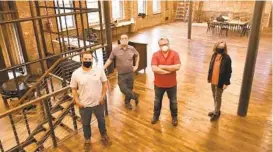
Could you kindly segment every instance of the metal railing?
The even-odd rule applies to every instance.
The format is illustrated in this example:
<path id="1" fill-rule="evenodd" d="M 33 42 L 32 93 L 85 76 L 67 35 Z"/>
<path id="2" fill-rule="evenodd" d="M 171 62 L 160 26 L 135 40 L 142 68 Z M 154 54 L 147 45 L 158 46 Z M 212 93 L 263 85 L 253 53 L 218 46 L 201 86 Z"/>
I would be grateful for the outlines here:
<path id="1" fill-rule="evenodd" d="M 12 109 L 0 114 L 0 121 L 4 122 L 7 124 L 1 127 L 1 131 L 5 131 L 5 134 L 0 136 L 1 142 L 1 146 L 2 151 L 24 151 L 26 148 L 31 149 L 34 151 L 45 148 L 44 144 L 49 138 L 50 135 L 53 146 L 57 146 L 57 141 L 62 139 L 56 135 L 56 128 L 60 126 L 61 123 L 64 126 L 66 122 L 66 128 L 69 128 L 69 126 L 74 126 L 68 131 L 67 136 L 71 135 L 69 131 L 73 130 L 77 130 L 77 118 L 75 112 L 74 104 L 71 98 L 67 98 L 64 102 L 64 98 L 60 99 L 61 98 L 57 99 L 58 96 L 69 93 L 70 89 L 68 86 L 59 90 L 49 94 L 40 97 L 36 99 Z M 29 114 L 25 112 L 27 108 L 33 105 L 37 107 L 31 111 L 35 110 L 37 112 L 34 114 Z M 64 122 L 66 116 L 69 116 L 68 113 L 71 113 L 72 119 L 67 126 L 68 121 Z M 55 107 L 50 107 L 50 103 L 53 98 L 56 103 Z M 62 106 L 62 109 L 60 109 L 58 115 L 57 113 L 56 106 Z M 22 119 L 20 114 L 24 114 Z M 10 123 L 5 122 L 9 119 Z M 49 147 L 51 144 L 47 144 Z"/>

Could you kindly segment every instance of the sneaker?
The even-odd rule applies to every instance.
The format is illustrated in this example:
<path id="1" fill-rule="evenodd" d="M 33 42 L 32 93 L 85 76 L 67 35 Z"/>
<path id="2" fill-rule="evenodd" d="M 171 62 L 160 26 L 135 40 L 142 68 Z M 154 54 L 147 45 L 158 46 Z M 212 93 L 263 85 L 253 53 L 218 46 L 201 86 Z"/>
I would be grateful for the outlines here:
<path id="1" fill-rule="evenodd" d="M 214 114 L 214 112 L 209 112 L 208 115 L 210 117 L 212 117 Z"/>
<path id="2" fill-rule="evenodd" d="M 175 116 L 172 120 L 172 122 L 173 126 L 177 126 L 178 125 L 178 121 L 176 117 Z"/>
<path id="3" fill-rule="evenodd" d="M 108 135 L 107 134 L 103 136 L 102 139 L 101 139 L 104 146 L 108 146 L 112 145 L 112 143 Z"/>
<path id="4" fill-rule="evenodd" d="M 126 103 L 125 106 L 128 110 L 132 110 L 132 105 L 130 103 Z"/>
<path id="5" fill-rule="evenodd" d="M 158 117 L 153 117 L 152 122 L 151 120 L 151 124 L 156 124 L 159 119 Z"/>
<path id="6" fill-rule="evenodd" d="M 214 114 L 211 116 L 210 121 L 214 121 L 218 120 L 221 114 L 220 110 L 218 114 Z"/>
<path id="7" fill-rule="evenodd" d="M 87 152 L 91 150 L 91 143 L 89 142 L 85 142 L 84 145 L 84 151 Z"/>

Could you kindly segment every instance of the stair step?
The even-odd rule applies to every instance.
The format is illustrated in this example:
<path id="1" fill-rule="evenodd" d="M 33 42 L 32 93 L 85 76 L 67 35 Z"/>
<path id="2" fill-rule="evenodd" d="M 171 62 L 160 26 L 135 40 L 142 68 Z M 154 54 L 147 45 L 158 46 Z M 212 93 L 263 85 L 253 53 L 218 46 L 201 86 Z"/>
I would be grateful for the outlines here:
<path id="1" fill-rule="evenodd" d="M 55 131 L 55 136 L 58 137 L 58 140 L 62 140 L 66 138 L 71 134 L 69 133 L 73 133 L 68 131 L 67 130 L 60 126 L 57 126 L 54 131 Z"/>
<path id="2" fill-rule="evenodd" d="M 60 106 L 64 109 L 66 109 L 71 105 L 72 101 L 67 101 L 60 104 Z"/>
<path id="3" fill-rule="evenodd" d="M 42 131 L 38 133 L 39 134 L 34 135 L 34 138 L 38 141 L 40 141 L 44 135 L 45 135 L 46 131 Z M 44 143 L 43 146 L 43 147 L 47 148 L 45 147 L 50 147 L 52 143 L 52 141 L 47 139 Z M 48 129 L 49 128 L 48 125 L 44 125 L 46 129 L 47 128 Z M 51 136 L 47 137 L 50 138 L 50 137 Z M 38 146 L 37 143 L 36 145 Z M 46 124 L 48 124 L 47 122 Z"/>
<path id="4" fill-rule="evenodd" d="M 35 152 L 35 151 L 38 147 L 39 146 L 35 143 L 33 143 L 29 145 L 25 147 L 24 146 L 24 150 L 27 152 Z"/>
<path id="5" fill-rule="evenodd" d="M 61 110 L 58 111 L 53 113 L 52 116 L 54 118 L 58 118 L 62 115 L 63 111 Z"/>

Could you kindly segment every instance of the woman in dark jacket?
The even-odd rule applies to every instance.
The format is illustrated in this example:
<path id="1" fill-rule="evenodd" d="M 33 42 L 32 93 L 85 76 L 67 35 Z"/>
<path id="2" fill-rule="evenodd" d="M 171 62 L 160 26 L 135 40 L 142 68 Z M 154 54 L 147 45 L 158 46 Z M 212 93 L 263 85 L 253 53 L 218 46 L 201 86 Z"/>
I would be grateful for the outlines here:
<path id="1" fill-rule="evenodd" d="M 225 42 L 224 41 L 220 41 L 215 44 L 213 50 L 213 54 L 210 63 L 208 75 L 208 82 L 211 83 L 211 87 L 214 101 L 214 105 L 215 107 L 214 111 L 208 113 L 208 116 L 211 116 L 210 120 L 213 121 L 217 120 L 220 116 L 221 112 L 220 111 L 222 99 L 221 100 L 223 91 L 227 88 L 228 85 L 230 85 L 230 81 L 232 70 L 231 63 L 231 59 L 229 55 L 227 53 L 227 46 Z"/>

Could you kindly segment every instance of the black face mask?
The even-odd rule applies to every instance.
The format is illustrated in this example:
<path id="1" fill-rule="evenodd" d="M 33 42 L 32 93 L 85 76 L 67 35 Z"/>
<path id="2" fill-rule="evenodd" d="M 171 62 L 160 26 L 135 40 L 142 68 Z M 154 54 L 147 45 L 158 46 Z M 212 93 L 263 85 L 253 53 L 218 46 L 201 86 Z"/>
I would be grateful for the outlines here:
<path id="1" fill-rule="evenodd" d="M 92 65 L 92 61 L 86 61 L 82 62 L 82 63 L 85 68 L 90 68 Z"/>
<path id="2" fill-rule="evenodd" d="M 217 48 L 216 50 L 216 54 L 217 53 L 223 54 L 224 53 L 224 49 L 222 48 Z"/>

